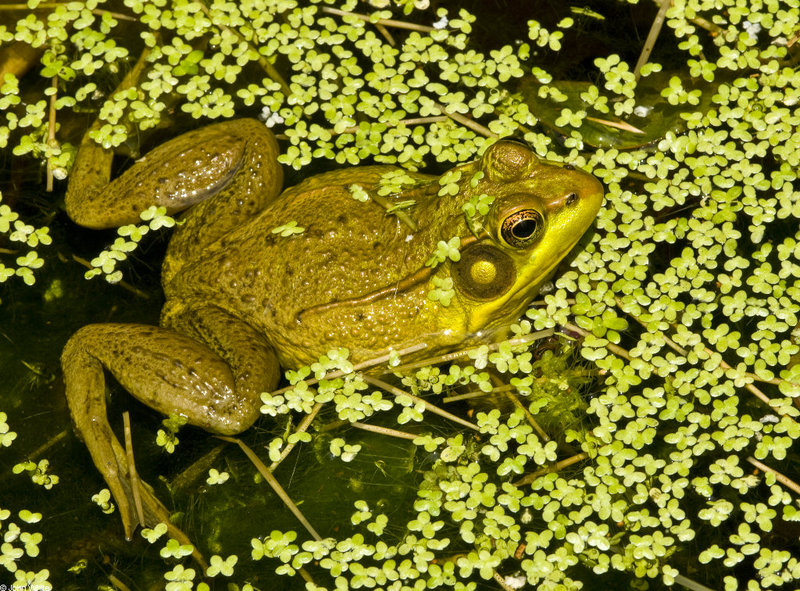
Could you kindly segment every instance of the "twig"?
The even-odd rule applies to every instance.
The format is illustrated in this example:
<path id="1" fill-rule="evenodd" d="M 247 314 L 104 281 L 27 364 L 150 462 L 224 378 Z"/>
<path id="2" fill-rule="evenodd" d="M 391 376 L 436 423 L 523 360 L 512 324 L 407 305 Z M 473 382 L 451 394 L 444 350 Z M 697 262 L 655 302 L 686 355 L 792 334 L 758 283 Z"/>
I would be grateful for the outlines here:
<path id="1" fill-rule="evenodd" d="M 375 26 L 378 31 L 379 31 L 386 41 L 391 47 L 395 47 L 396 43 L 394 38 L 386 27 L 386 26 L 380 23 L 376 23 Z"/>
<path id="2" fill-rule="evenodd" d="M 374 21 L 370 15 L 350 12 L 329 7 L 322 7 L 321 11 L 330 14 L 334 14 L 340 16 L 351 16 L 367 22 L 388 27 L 400 28 L 422 32 L 432 32 L 437 30 L 433 27 L 391 19 L 378 19 Z"/>
<path id="3" fill-rule="evenodd" d="M 474 349 L 470 348 L 421 360 L 413 363 L 398 366 L 383 373 L 402 373 L 411 370 L 430 365 L 436 365 L 447 362 L 450 362 L 467 357 Z M 506 342 L 511 346 L 516 346 L 528 344 L 533 341 L 548 338 L 556 332 L 552 329 L 546 329 L 520 337 L 487 345 L 489 351 L 493 351 L 497 349 Z"/>
<path id="4" fill-rule="evenodd" d="M 370 360 L 354 365 L 351 372 L 345 372 L 341 370 L 337 370 L 326 374 L 322 379 L 331 380 L 347 374 L 352 373 L 380 365 L 390 360 L 393 352 L 401 356 L 417 352 L 428 347 L 426 343 L 420 343 L 397 351 L 389 350 L 384 354 Z M 281 394 L 295 388 L 294 384 L 274 391 L 270 393 L 271 396 Z M 320 381 L 315 378 L 305 379 L 306 385 L 314 385 Z M 391 373 L 391 369 L 384 373 Z"/>
<path id="5" fill-rule="evenodd" d="M 530 412 L 526 406 L 522 404 L 518 397 L 511 392 L 505 392 L 505 396 L 517 407 L 521 409 L 524 413 L 528 422 L 545 442 L 550 442 L 550 437 L 538 423 L 535 419 L 534 415 Z"/>
<path id="6" fill-rule="evenodd" d="M 484 397 L 488 394 L 496 394 L 505 392 L 509 392 L 515 389 L 512 385 L 505 385 L 503 386 L 496 387 L 490 392 L 485 392 L 481 390 L 472 391 L 462 394 L 455 395 L 442 398 L 442 403 L 447 403 Z"/>
<path id="7" fill-rule="evenodd" d="M 714 591 L 713 589 L 699 583 L 680 574 L 674 575 L 674 581 L 680 585 L 692 591 Z"/>
<path id="8" fill-rule="evenodd" d="M 109 580 L 115 588 L 116 587 L 119 591 L 131 591 L 129 587 L 125 584 L 117 577 L 113 573 L 107 575 Z"/>
<path id="9" fill-rule="evenodd" d="M 492 573 L 493 579 L 497 582 L 504 591 L 515 591 L 515 588 L 506 583 L 502 576 L 495 570 L 493 568 Z"/>
<path id="10" fill-rule="evenodd" d="M 363 430 L 403 439 L 414 440 L 418 438 L 418 435 L 385 427 L 357 422 L 351 422 L 350 425 Z"/>
<path id="11" fill-rule="evenodd" d="M 402 125 L 408 127 L 416 125 L 425 125 L 431 123 L 436 123 L 445 121 L 450 118 L 442 114 L 437 116 L 433 116 L 403 119 L 391 124 L 387 124 L 387 127 L 396 128 Z M 337 136 L 345 134 L 355 134 L 360 129 L 356 126 L 351 126 L 338 131 L 333 128 L 326 128 L 326 132 L 332 135 Z M 276 139 L 281 140 L 290 140 L 289 136 L 285 134 L 274 134 Z"/>
<path id="12" fill-rule="evenodd" d="M 708 31 L 713 38 L 723 33 L 725 31 L 721 27 L 704 18 L 697 16 L 693 18 L 688 20 L 693 24 Z"/>
<path id="13" fill-rule="evenodd" d="M 237 444 L 275 492 L 316 541 L 320 541 L 322 538 L 308 521 L 277 480 L 272 473 L 248 445 L 239 439 L 220 435 L 216 435 L 220 439 L 232 443 Z"/>
<path id="14" fill-rule="evenodd" d="M 65 438 L 68 432 L 66 429 L 64 429 L 56 435 L 52 437 L 38 448 L 27 456 L 32 460 L 38 458 L 44 454 L 48 449 L 61 440 Z"/>
<path id="15" fill-rule="evenodd" d="M 306 583 L 310 583 L 314 586 L 311 588 L 317 588 L 314 580 L 308 571 L 303 567 L 297 569 L 299 573 Z"/>
<path id="16" fill-rule="evenodd" d="M 122 280 L 114 284 L 131 292 L 137 296 L 145 299 L 149 299 L 149 295 L 143 291 L 137 288 L 123 280 Z M 82 265 L 89 269 L 93 269 L 94 268 L 89 261 L 83 258 L 73 254 L 72 259 Z"/>
<path id="17" fill-rule="evenodd" d="M 56 104 L 58 85 L 58 76 L 53 76 L 50 87 L 54 90 L 50 97 L 49 106 L 48 129 L 48 147 L 52 149 L 57 145 L 55 136 L 56 124 Z M 46 192 L 53 192 L 53 174 L 52 157 L 48 156 L 46 170 Z"/>
<path id="18" fill-rule="evenodd" d="M 126 410 L 123 414 L 125 447 L 127 459 L 129 475 L 132 493 L 139 523 L 143 528 L 146 524 L 142 503 L 140 490 L 141 482 L 138 476 L 135 464 L 133 451 L 129 412 Z"/>
<path id="19" fill-rule="evenodd" d="M 800 494 L 800 485 L 783 474 L 766 465 L 752 457 L 747 457 L 746 460 L 753 465 L 765 472 L 773 474 L 778 481 L 795 492 L 796 494 Z"/>
<path id="20" fill-rule="evenodd" d="M 474 424 L 434 405 L 420 398 L 393 386 L 383 381 L 368 375 L 364 375 L 364 380 L 369 383 L 386 391 L 397 396 L 406 396 L 416 403 L 422 403 L 426 410 L 477 431 L 480 429 Z"/>
<path id="21" fill-rule="evenodd" d="M 651 26 L 651 28 L 633 72 L 636 82 L 640 77 L 640 71 L 649 58 L 651 54 L 658 36 L 663 26 L 665 18 L 665 13 L 672 4 L 672 0 L 660 0 L 661 5 L 657 14 Z"/>
<path id="22" fill-rule="evenodd" d="M 761 390 L 752 384 L 746 384 L 744 387 L 763 402 L 772 408 L 774 408 L 771 399 Z M 719 364 L 724 370 L 733 369 L 728 363 L 721 359 L 720 360 Z M 710 357 L 715 353 L 705 346 L 704 350 L 708 353 Z M 775 409 L 780 414 L 784 415 L 779 409 Z"/>
<path id="23" fill-rule="evenodd" d="M 644 131 L 624 121 L 615 121 L 597 118 L 588 115 L 584 120 L 590 121 L 604 125 L 608 127 L 611 127 L 637 134 L 644 134 Z"/>
<path id="24" fill-rule="evenodd" d="M 588 454 L 584 453 L 580 453 L 558 462 L 549 466 L 544 467 L 532 473 L 525 476 L 513 483 L 514 486 L 519 487 L 532 483 L 539 477 L 546 474 L 559 471 L 571 465 L 588 458 Z"/>
<path id="25" fill-rule="evenodd" d="M 630 361 L 633 359 L 632 355 L 624 348 L 609 342 L 606 347 L 615 354 Z M 589 332 L 571 323 L 565 323 L 564 328 L 570 331 L 578 333 L 582 337 L 588 336 Z M 653 369 L 652 365 L 648 364 Z"/>
<path id="26" fill-rule="evenodd" d="M 448 112 L 445 106 L 435 103 L 435 105 L 442 114 L 445 115 L 454 121 L 474 131 L 480 135 L 491 138 L 497 138 L 499 136 L 484 126 L 467 117 L 456 112 Z"/>
<path id="27" fill-rule="evenodd" d="M 93 14 L 102 16 L 104 14 L 108 14 L 115 18 L 135 22 L 137 19 L 128 15 L 111 11 L 98 9 L 94 9 L 90 11 Z M 0 11 L 7 11 L 20 10 L 29 11 L 30 7 L 24 3 L 18 3 L 16 4 L 4 4 L 0 5 Z M 34 10 L 38 10 L 56 8 L 64 6 L 64 3 L 54 2 L 50 3 L 39 3 Z"/>
<path id="28" fill-rule="evenodd" d="M 306 432 L 324 405 L 321 403 L 317 403 L 308 415 L 306 415 L 300 423 L 294 433 Z M 289 443 L 282 451 L 278 459 L 271 464 L 269 468 L 271 472 L 274 472 L 280 464 L 289 454 L 293 450 L 297 443 Z"/>

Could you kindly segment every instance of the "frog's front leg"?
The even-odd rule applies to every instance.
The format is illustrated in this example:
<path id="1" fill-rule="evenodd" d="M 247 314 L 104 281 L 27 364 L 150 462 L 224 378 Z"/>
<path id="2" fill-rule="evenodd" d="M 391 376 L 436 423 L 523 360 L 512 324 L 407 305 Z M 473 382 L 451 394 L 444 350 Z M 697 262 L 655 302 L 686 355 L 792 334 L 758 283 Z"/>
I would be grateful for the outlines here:
<path id="1" fill-rule="evenodd" d="M 265 339 L 250 327 L 216 308 L 209 306 L 201 310 L 189 311 L 175 317 L 177 331 L 169 328 L 131 324 L 97 324 L 84 327 L 74 334 L 65 347 L 62 358 L 68 404 L 77 430 L 85 442 L 97 467 L 106 481 L 119 507 L 126 535 L 129 539 L 139 521 L 134 504 L 126 454 L 110 426 L 106 413 L 104 369 L 109 371 L 130 393 L 146 404 L 163 413 L 183 415 L 192 424 L 219 434 L 235 434 L 249 427 L 259 415 L 261 393 L 273 389 L 279 377 L 279 369 L 275 354 Z M 168 512 L 146 485 L 140 489 L 144 514 L 144 525 L 152 526 L 162 521 L 179 533 L 168 521 Z"/>

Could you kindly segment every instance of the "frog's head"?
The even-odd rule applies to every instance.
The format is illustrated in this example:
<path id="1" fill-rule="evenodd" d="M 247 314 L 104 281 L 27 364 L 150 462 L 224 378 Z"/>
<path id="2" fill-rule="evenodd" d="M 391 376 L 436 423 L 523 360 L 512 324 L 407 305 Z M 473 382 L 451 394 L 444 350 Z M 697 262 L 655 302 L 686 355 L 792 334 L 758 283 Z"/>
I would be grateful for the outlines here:
<path id="1" fill-rule="evenodd" d="M 462 313 L 467 312 L 469 330 L 474 331 L 507 323 L 515 319 L 593 222 L 603 201 L 603 187 L 595 177 L 572 166 L 539 159 L 524 141 L 508 138 L 491 145 L 473 166 L 484 174 L 474 189 L 476 195 L 488 195 L 493 200 L 489 210 L 478 222 L 467 220 L 474 235 L 462 240 L 461 259 L 451 267 L 452 279 L 462 307 Z"/>

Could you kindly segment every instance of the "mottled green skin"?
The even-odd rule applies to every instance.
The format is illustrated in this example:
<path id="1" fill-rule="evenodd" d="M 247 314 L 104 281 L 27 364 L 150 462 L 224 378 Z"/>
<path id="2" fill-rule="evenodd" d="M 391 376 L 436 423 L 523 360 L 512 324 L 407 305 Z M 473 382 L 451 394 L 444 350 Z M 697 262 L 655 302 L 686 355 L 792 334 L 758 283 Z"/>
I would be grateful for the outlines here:
<path id="1" fill-rule="evenodd" d="M 169 318 L 194 302 L 214 302 L 268 336 L 284 366 L 294 367 L 308 363 L 335 345 L 349 348 L 354 359 L 362 360 L 392 346 L 399 348 L 426 338 L 434 346 L 429 330 L 436 324 L 436 305 L 427 299 L 428 281 L 373 302 L 344 303 L 392 286 L 423 268 L 439 240 L 467 232 L 459 201 L 436 198 L 439 185 L 434 177 L 416 175 L 427 186 L 414 192 L 418 204 L 411 211 L 412 217 L 436 220 L 420 227 L 409 242 L 412 230 L 372 200 L 364 203 L 355 200 L 348 186 L 356 183 L 371 194 L 376 188 L 381 174 L 391 167 L 364 167 L 337 171 L 314 177 L 288 190 L 256 217 L 184 263 L 180 272 L 164 286 L 168 301 L 162 322 L 169 324 Z M 271 230 L 292 220 L 306 230 L 301 234 L 283 238 Z M 342 303 L 324 311 L 313 308 L 332 302 Z"/>
<path id="2" fill-rule="evenodd" d="M 118 179 L 109 184 L 110 156 L 88 140 L 82 143 L 66 199 L 68 213 L 76 222 L 96 228 L 136 222 L 139 212 L 156 203 L 174 214 L 191 205 L 171 241 L 161 274 L 166 298 L 160 327 L 106 324 L 83 327 L 67 344 L 62 358 L 70 407 L 75 423 L 118 502 L 128 534 L 135 523 L 125 457 L 105 417 L 103 369 L 110 371 L 135 397 L 163 412 L 185 415 L 189 422 L 218 433 L 236 433 L 248 427 L 259 415 L 260 394 L 276 386 L 280 366 L 294 367 L 311 362 L 332 347 L 347 347 L 357 362 L 393 349 L 425 344 L 422 356 L 490 339 L 516 319 L 559 262 L 591 224 L 603 199 L 600 182 L 582 171 L 539 160 L 526 146 L 506 140 L 493 145 L 475 162 L 460 166 L 459 192 L 454 196 L 438 197 L 438 178 L 413 174 L 414 184 L 380 200 L 377 195 L 381 175 L 395 168 L 383 166 L 350 168 L 313 177 L 280 194 L 281 175 L 274 138 L 264 126 L 250 119 L 221 123 L 183 135 L 154 150 Z M 473 197 L 484 193 L 496 199 L 473 236 L 461 207 Z M 460 236 L 465 260 L 425 267 L 438 242 Z M 504 228 L 520 212 L 533 212 L 538 222 L 535 233 L 512 245 Z M 453 278 L 453 299 L 447 307 L 428 298 L 436 279 Z M 385 212 L 388 205 L 410 199 L 416 203 L 406 212 L 418 229 Z M 305 232 L 283 238 L 271 230 L 294 220 Z M 160 502 L 146 493 L 147 522 L 160 519 Z M 372 196 L 366 203 L 355 200 L 349 187 L 356 184 Z M 486 276 L 485 251 L 495 256 Z"/>

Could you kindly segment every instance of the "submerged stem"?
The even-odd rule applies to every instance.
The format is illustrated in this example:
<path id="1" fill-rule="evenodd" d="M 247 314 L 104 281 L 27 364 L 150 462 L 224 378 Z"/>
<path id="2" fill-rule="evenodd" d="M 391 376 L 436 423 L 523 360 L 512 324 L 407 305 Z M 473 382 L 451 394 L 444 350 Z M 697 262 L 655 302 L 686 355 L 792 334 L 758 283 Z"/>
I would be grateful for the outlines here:
<path id="1" fill-rule="evenodd" d="M 241 439 L 218 435 L 216 436 L 220 439 L 232 443 L 237 444 L 275 492 L 316 541 L 321 541 L 321 537 L 292 500 L 271 472 L 250 447 L 245 444 Z"/>

